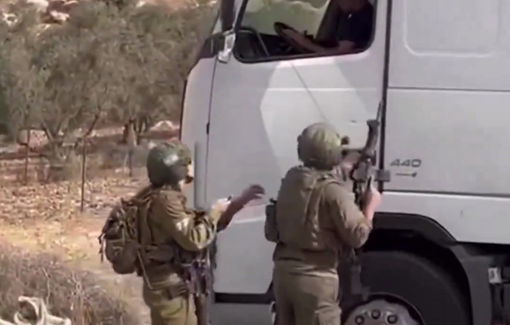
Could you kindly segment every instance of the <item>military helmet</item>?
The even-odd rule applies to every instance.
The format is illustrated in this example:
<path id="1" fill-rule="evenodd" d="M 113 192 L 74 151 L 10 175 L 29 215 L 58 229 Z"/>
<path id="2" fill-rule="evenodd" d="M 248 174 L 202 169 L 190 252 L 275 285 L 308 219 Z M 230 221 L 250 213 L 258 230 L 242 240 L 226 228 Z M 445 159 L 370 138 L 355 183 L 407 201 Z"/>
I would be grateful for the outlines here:
<path id="1" fill-rule="evenodd" d="M 188 165 L 192 163 L 191 153 L 188 147 L 178 140 L 172 140 L 168 142 L 158 144 L 149 151 L 146 165 L 148 176 L 150 183 L 155 186 L 172 185 L 177 185 L 180 181 L 185 179 L 188 173 Z"/>
<path id="2" fill-rule="evenodd" d="M 321 122 L 312 124 L 305 128 L 298 137 L 298 156 L 305 166 L 323 170 L 329 170 L 340 163 L 342 155 L 342 146 L 349 142 L 347 137 L 341 138 L 333 126 L 327 123 Z"/>

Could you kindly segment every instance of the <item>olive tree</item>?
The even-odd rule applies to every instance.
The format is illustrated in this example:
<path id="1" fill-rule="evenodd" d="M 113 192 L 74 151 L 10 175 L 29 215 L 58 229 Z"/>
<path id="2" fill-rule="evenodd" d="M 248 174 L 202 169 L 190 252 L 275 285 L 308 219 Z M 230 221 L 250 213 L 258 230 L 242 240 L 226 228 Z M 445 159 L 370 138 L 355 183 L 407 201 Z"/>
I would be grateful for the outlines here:
<path id="1" fill-rule="evenodd" d="M 0 38 L 3 42 L 0 51 L 0 86 L 9 117 L 11 133 L 26 127 L 37 127 L 44 131 L 49 143 L 45 152 L 52 166 L 56 168 L 64 163 L 70 154 L 94 128 L 98 122 L 124 124 L 126 138 L 131 130 L 136 133 L 135 139 L 139 140 L 155 120 L 162 118 L 177 120 L 180 114 L 180 104 L 185 77 L 194 59 L 196 50 L 204 27 L 210 27 L 213 9 L 204 3 L 197 7 L 185 6 L 173 11 L 161 3 L 150 5 L 138 6 L 131 0 L 120 1 L 83 1 L 72 7 L 68 21 L 62 24 L 43 27 L 35 8 L 23 2 L 18 2 L 11 9 L 16 17 L 12 24 L 2 23 L 0 27 Z"/>
<path id="2" fill-rule="evenodd" d="M 165 2 L 155 2 L 150 5 L 134 6 L 129 2 L 124 2 L 120 9 L 121 15 L 125 20 L 124 37 L 119 38 L 120 56 L 123 59 L 118 61 L 117 82 L 124 90 L 118 99 L 119 103 L 114 110 L 110 111 L 110 119 L 123 122 L 125 130 L 124 137 L 128 137 L 130 132 L 134 131 L 138 141 L 155 121 L 163 118 L 175 121 L 179 119 L 182 95 L 185 78 L 196 56 L 196 52 L 204 31 L 211 27 L 213 9 L 205 2 L 195 6 L 187 5 L 175 10 L 170 10 Z"/>
<path id="3" fill-rule="evenodd" d="M 15 132 L 24 127 L 36 127 L 43 130 L 48 140 L 47 150 L 38 152 L 50 160 L 50 170 L 60 170 L 71 153 L 92 130 L 109 104 L 111 88 L 108 80 L 116 60 L 112 53 L 104 50 L 102 29 L 107 29 L 101 21 L 106 22 L 108 13 L 94 3 L 95 12 L 88 10 L 91 15 L 83 14 L 62 25 L 52 26 L 43 30 L 36 12 L 32 10 L 16 11 L 17 20 L 10 25 L 4 24 L 2 34 L 5 45 L 1 48 L 2 66 L 1 86 L 8 106 L 11 129 Z"/>
<path id="4" fill-rule="evenodd" d="M 9 6 L 10 11 L 15 11 L 17 15 L 11 15 L 10 19 L 0 21 L 0 38 L 2 45 L 0 48 L 0 88 L 2 92 L 2 110 L 4 111 L 7 125 L 11 135 L 15 135 L 21 128 L 30 126 L 32 113 L 37 109 L 37 104 L 43 96 L 45 82 L 48 77 L 47 71 L 42 71 L 33 66 L 31 62 L 33 57 L 32 52 L 35 46 L 34 39 L 34 34 L 36 31 L 32 28 L 37 22 L 37 13 L 34 7 L 23 2 L 19 2 L 14 5 Z"/>

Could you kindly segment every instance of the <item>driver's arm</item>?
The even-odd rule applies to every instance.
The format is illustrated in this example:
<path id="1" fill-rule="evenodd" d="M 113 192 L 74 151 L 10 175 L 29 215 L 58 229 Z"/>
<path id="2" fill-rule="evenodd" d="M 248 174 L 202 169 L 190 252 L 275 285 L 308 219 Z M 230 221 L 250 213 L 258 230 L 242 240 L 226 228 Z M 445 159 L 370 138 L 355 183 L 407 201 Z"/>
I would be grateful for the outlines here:
<path id="1" fill-rule="evenodd" d="M 299 37 L 298 39 L 294 38 L 294 40 L 307 49 L 312 52 L 317 53 L 324 55 L 342 55 L 349 54 L 357 52 L 357 48 L 356 44 L 352 41 L 346 40 L 340 41 L 336 47 L 330 48 L 324 47 L 315 43 L 308 38 L 304 38 Z"/>

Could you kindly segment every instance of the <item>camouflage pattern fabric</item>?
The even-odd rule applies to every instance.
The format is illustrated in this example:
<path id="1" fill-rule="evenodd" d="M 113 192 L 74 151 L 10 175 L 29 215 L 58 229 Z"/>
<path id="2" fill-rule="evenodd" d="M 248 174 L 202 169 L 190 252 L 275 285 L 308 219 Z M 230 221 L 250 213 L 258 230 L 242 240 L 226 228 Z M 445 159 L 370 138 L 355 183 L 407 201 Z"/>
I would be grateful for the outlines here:
<path id="1" fill-rule="evenodd" d="M 192 294 L 178 297 L 171 297 L 171 296 L 166 288 L 156 290 L 152 290 L 147 287 L 147 285 L 143 285 L 143 300 L 150 310 L 151 325 L 197 325 L 197 320 L 194 302 Z"/>
<path id="2" fill-rule="evenodd" d="M 218 221 L 221 215 L 220 211 L 212 210 L 206 214 L 198 216 L 195 211 L 186 208 L 186 199 L 183 193 L 170 186 L 166 186 L 157 191 L 152 199 L 151 212 L 148 217 L 149 226 L 152 234 L 152 244 L 156 247 L 174 243 L 181 251 L 198 252 L 209 246 L 213 241 L 216 235 Z M 175 288 L 184 284 L 178 261 L 163 263 L 165 256 L 153 256 L 149 253 L 144 267 L 146 271 L 146 281 L 144 281 L 143 296 L 145 302 L 150 309 L 151 321 L 153 325 L 196 325 L 197 319 L 195 313 L 195 307 L 191 293 L 175 294 Z"/>
<path id="3" fill-rule="evenodd" d="M 355 203 L 354 194 L 348 184 L 333 169 L 341 163 L 342 145 L 349 143 L 347 138 L 341 138 L 332 126 L 325 123 L 315 123 L 306 128 L 298 138 L 298 156 L 305 166 L 297 166 L 290 169 L 283 178 L 275 205 L 275 218 L 266 217 L 265 232 L 267 239 L 276 243 L 274 254 L 273 287 L 276 300 L 277 316 L 279 325 L 301 324 L 328 325 L 339 325 L 341 312 L 339 305 L 339 284 L 338 266 L 352 249 L 361 247 L 367 240 L 373 226 Z"/>
<path id="4" fill-rule="evenodd" d="M 323 277 L 309 276 L 298 274 L 294 274 L 283 269 L 275 269 L 273 272 L 273 283 L 277 303 L 276 310 L 278 317 L 278 324 L 295 325 L 340 325 L 341 313 L 338 302 L 339 288 L 339 282 L 337 278 L 333 277 Z"/>
<path id="5" fill-rule="evenodd" d="M 276 204 L 276 221 L 279 240 L 274 255 L 274 263 L 304 274 L 336 274 L 339 258 L 344 257 L 351 248 L 359 248 L 367 241 L 372 227 L 371 221 L 367 220 L 354 201 L 354 195 L 350 189 L 332 173 L 317 171 L 308 167 L 298 166 L 289 170 L 282 182 Z"/>

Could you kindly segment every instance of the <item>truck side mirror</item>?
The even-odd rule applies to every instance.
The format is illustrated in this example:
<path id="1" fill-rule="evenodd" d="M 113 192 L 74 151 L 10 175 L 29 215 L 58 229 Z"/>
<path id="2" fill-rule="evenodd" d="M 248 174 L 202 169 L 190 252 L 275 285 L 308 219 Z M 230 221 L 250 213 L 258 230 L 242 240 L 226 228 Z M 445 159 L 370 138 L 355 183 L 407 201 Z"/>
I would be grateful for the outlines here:
<path id="1" fill-rule="evenodd" d="M 223 32 L 222 36 L 223 40 L 223 46 L 222 50 L 219 51 L 218 54 L 217 58 L 219 62 L 223 63 L 227 63 L 229 60 L 232 54 L 233 49 L 235 44 L 236 35 L 234 31 L 232 30 L 228 30 L 224 32 Z"/>

